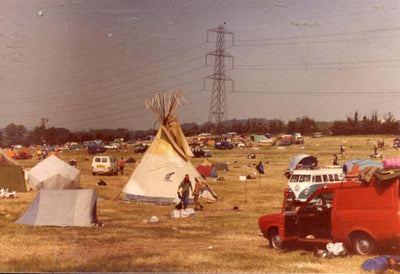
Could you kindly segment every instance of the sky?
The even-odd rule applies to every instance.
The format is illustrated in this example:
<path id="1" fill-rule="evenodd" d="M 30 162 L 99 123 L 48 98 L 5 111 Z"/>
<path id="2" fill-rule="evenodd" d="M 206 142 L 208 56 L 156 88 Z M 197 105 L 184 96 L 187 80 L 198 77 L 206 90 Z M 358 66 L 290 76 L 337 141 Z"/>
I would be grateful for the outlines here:
<path id="1" fill-rule="evenodd" d="M 208 31 L 222 25 L 234 35 L 225 37 L 226 52 L 232 55 L 234 59 L 225 58 L 226 75 L 234 80 L 234 86 L 226 82 L 227 119 L 260 118 L 290 120 L 305 116 L 320 121 L 342 120 L 358 111 L 360 117 L 376 112 L 381 118 L 390 112 L 400 120 L 400 1 L 373 0 L 295 0 L 289 1 L 267 0 L 215 0 L 162 0 L 67 0 L 2 0 L 0 12 L 0 78 L 1 88 L 0 111 L 0 129 L 12 123 L 32 129 L 40 124 L 41 118 L 48 118 L 47 127 L 63 127 L 74 131 L 105 128 L 126 128 L 132 130 L 157 128 L 156 116 L 145 107 L 145 98 L 161 91 L 181 91 L 186 101 L 177 111 L 180 123 L 194 122 L 201 124 L 208 121 L 213 80 L 203 80 L 214 72 L 214 59 L 205 55 L 215 50 L 216 34 Z"/>

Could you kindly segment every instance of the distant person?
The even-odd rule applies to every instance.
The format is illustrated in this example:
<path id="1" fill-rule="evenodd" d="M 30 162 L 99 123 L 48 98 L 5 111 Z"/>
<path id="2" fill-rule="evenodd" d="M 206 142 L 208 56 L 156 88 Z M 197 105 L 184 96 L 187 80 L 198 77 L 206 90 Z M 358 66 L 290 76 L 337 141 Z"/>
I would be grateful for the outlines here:
<path id="1" fill-rule="evenodd" d="M 340 148 L 340 154 L 342 155 L 342 159 L 345 159 L 345 154 L 346 154 L 344 146 L 342 145 Z"/>
<path id="2" fill-rule="evenodd" d="M 377 153 L 377 149 L 378 149 L 376 145 L 374 147 L 374 154 L 376 157 Z"/>
<path id="3" fill-rule="evenodd" d="M 338 159 L 337 154 L 332 155 L 334 156 L 333 163 L 333 165 L 340 165 L 338 163 Z"/>
<path id="4" fill-rule="evenodd" d="M 180 184 L 178 188 L 178 193 L 181 188 L 181 192 L 183 204 L 184 211 L 187 207 L 189 198 L 190 190 L 193 192 L 192 186 L 188 174 L 186 174 L 184 178 Z"/>
<path id="5" fill-rule="evenodd" d="M 125 162 L 123 157 L 121 157 L 121 159 L 119 163 L 119 168 L 121 176 L 122 175 L 124 174 L 124 170 Z"/>

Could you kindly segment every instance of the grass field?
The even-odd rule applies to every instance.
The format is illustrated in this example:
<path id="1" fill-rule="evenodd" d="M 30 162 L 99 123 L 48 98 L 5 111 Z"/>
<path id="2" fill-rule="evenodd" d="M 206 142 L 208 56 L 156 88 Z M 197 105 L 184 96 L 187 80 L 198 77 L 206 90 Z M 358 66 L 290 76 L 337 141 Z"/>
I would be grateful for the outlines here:
<path id="1" fill-rule="evenodd" d="M 295 145 L 283 148 L 275 147 L 246 148 L 227 151 L 212 151 L 214 156 L 208 160 L 219 162 L 229 162 L 230 171 L 219 175 L 224 177 L 224 181 L 207 180 L 219 197 L 219 202 L 212 204 L 205 204 L 204 209 L 191 218 L 171 219 L 170 216 L 173 206 L 125 203 L 121 201 L 114 201 L 134 169 L 134 164 L 127 164 L 124 176 L 92 176 L 90 171 L 91 157 L 86 151 L 67 151 L 60 154 L 62 159 L 66 161 L 75 158 L 81 171 L 81 187 L 86 188 L 95 188 L 99 196 L 106 200 L 98 202 L 97 213 L 99 220 L 105 224 L 103 227 L 38 227 L 13 224 L 26 211 L 38 192 L 19 193 L 16 199 L 0 200 L 0 272 L 40 272 L 44 271 L 69 272 L 95 271 L 100 272 L 136 271 L 145 272 L 151 271 L 168 272 L 324 272 L 347 273 L 362 272 L 361 265 L 363 261 L 370 257 L 352 256 L 330 259 L 314 257 L 312 251 L 304 246 L 294 250 L 278 251 L 270 248 L 267 240 L 260 235 L 257 220 L 262 215 L 280 211 L 286 179 L 283 174 L 292 156 L 299 153 L 306 153 L 318 157 L 320 165 L 331 165 L 334 153 L 338 153 L 341 145 L 346 147 L 346 159 L 369 157 L 378 139 L 385 138 L 384 158 L 400 157 L 400 153 L 390 147 L 394 136 L 363 136 L 347 137 L 305 138 L 305 145 Z M 247 181 L 247 195 L 245 195 L 245 183 L 239 180 L 239 175 L 246 175 L 255 171 L 254 167 L 260 160 L 264 162 L 265 174 L 258 179 Z M 133 153 L 131 148 L 126 152 L 108 152 L 117 157 L 141 159 L 142 155 Z M 19 161 L 27 168 L 34 167 L 38 159 Z M 157 223 L 146 222 L 154 215 L 161 220 Z M 98 186 L 97 182 L 101 179 L 107 182 L 108 186 Z M 193 159 L 192 163 L 196 166 L 205 159 Z M 249 154 L 255 154 L 257 159 L 247 159 Z M 397 251 L 387 250 L 383 252 L 397 255 Z M 233 210 L 233 206 L 238 206 L 240 210 Z M 343 161 L 339 155 L 339 162 Z"/>

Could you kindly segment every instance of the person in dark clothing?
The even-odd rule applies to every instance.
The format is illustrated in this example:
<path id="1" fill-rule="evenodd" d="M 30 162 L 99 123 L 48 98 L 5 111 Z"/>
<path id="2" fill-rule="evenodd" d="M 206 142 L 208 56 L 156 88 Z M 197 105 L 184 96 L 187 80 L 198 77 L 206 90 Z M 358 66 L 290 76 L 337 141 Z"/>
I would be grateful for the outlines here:
<path id="1" fill-rule="evenodd" d="M 178 188 L 178 193 L 180 189 L 181 191 L 184 211 L 187 207 L 190 191 L 194 192 L 193 191 L 193 189 L 188 174 L 186 174 L 183 180 L 180 184 Z"/>
<path id="2" fill-rule="evenodd" d="M 337 154 L 332 155 L 334 156 L 333 163 L 333 165 L 339 165 L 337 161 L 338 159 Z"/>

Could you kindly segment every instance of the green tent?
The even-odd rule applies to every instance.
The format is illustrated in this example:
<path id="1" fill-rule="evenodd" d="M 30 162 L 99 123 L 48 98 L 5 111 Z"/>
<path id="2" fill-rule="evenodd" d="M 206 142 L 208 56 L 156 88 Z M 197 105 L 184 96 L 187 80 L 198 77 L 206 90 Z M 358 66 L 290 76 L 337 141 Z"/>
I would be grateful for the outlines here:
<path id="1" fill-rule="evenodd" d="M 24 172 L 21 166 L 0 166 L 0 188 L 5 188 L 9 190 L 10 191 L 25 192 L 29 191 L 29 188 L 26 183 L 24 177 Z"/>

